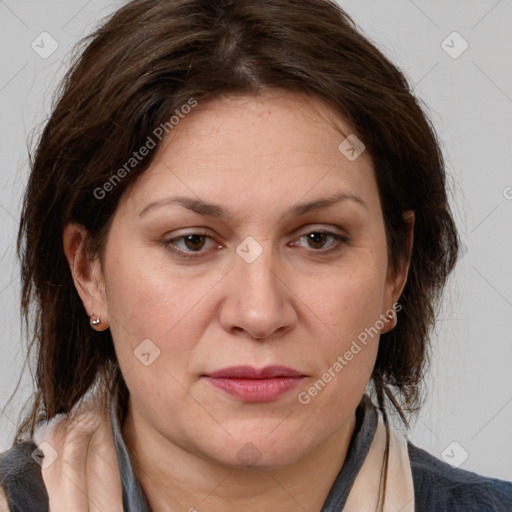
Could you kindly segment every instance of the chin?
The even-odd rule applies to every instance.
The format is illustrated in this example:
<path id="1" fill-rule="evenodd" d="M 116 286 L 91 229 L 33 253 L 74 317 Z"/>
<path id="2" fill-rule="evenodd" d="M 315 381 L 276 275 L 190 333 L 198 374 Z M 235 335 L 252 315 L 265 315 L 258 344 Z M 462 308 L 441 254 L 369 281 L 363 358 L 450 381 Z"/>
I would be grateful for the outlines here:
<path id="1" fill-rule="evenodd" d="M 245 435 L 233 436 L 228 442 L 218 443 L 214 446 L 206 447 L 201 451 L 217 463 L 232 469 L 263 470 L 268 470 L 292 464 L 308 453 L 307 446 L 298 445 L 298 436 L 281 432 L 279 435 L 268 434 L 272 429 L 258 435 L 249 436 Z"/>

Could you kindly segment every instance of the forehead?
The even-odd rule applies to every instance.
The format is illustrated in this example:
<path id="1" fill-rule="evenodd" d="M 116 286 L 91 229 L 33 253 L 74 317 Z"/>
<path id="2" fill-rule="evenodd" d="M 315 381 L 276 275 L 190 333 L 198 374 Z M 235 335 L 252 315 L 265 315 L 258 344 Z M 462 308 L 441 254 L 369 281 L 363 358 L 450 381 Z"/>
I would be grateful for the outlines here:
<path id="1" fill-rule="evenodd" d="M 204 156 L 231 157 L 240 154 L 259 157 L 257 164 L 261 164 L 262 159 L 266 157 L 278 161 L 282 159 L 293 160 L 294 155 L 299 154 L 302 159 L 307 152 L 314 157 L 316 153 L 323 152 L 329 147 L 328 154 L 338 156 L 338 143 L 351 133 L 350 127 L 321 99 L 306 93 L 277 90 L 249 96 L 237 95 L 225 96 L 203 103 L 199 102 L 197 107 L 184 117 L 175 128 L 171 130 L 160 150 L 161 155 L 171 144 L 173 152 L 179 152 L 191 159 Z M 246 161 L 245 166 L 251 165 L 252 161 Z"/>
<path id="2" fill-rule="evenodd" d="M 215 198 L 215 202 L 245 206 L 256 203 L 262 208 L 271 208 L 276 202 L 293 204 L 301 199 L 306 200 L 340 191 L 360 196 L 369 204 L 379 202 L 371 157 L 365 152 L 352 161 L 339 147 L 352 133 L 350 127 L 320 99 L 300 93 L 278 91 L 252 96 L 226 96 L 197 106 L 176 125 L 164 140 L 148 170 L 138 180 L 129 198 L 131 205 L 140 212 L 147 204 L 175 194 L 184 194 L 205 200 Z"/>

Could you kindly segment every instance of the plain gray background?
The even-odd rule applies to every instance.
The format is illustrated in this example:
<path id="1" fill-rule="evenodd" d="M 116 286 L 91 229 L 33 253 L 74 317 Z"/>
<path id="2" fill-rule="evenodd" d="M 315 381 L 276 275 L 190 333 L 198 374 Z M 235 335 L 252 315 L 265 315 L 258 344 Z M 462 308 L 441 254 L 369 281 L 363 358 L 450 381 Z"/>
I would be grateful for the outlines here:
<path id="1" fill-rule="evenodd" d="M 427 385 L 427 401 L 410 434 L 413 442 L 454 465 L 488 475 L 512 480 L 512 151 L 512 0 L 495 0 L 339 0 L 341 4 L 367 34 L 407 75 L 415 92 L 426 103 L 443 145 L 448 167 L 452 204 L 464 244 L 463 255 L 447 290 L 445 304 L 434 335 L 434 356 Z M 13 390 L 23 363 L 19 308 L 19 269 L 15 254 L 15 239 L 23 189 L 27 178 L 27 141 L 31 130 L 40 125 L 50 110 L 51 96 L 69 61 L 69 52 L 78 39 L 91 31 L 97 21 L 123 3 L 100 0 L 0 0 L 0 153 L 1 157 L 0 218 L 0 337 L 0 407 L 5 404 Z M 0 414 L 0 451 L 9 446 L 21 401 L 28 396 L 29 388 L 25 377 L 16 400 Z M 52 50 L 52 40 L 42 32 L 49 33 L 59 46 L 50 56 L 38 54 Z M 39 44 L 38 53 L 30 46 Z"/>

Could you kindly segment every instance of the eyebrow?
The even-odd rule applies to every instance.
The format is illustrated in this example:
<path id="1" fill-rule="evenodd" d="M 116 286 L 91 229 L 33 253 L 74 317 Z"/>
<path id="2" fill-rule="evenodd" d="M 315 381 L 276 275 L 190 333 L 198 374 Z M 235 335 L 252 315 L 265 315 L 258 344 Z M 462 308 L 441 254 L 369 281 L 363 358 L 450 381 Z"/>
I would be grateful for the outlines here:
<path id="1" fill-rule="evenodd" d="M 139 217 L 143 216 L 149 211 L 159 207 L 177 204 L 200 215 L 205 216 L 229 219 L 234 216 L 225 208 L 217 204 L 208 202 L 198 199 L 182 196 L 175 196 L 153 202 L 149 204 L 139 213 Z M 359 197 L 351 193 L 341 191 L 336 194 L 319 198 L 313 201 L 296 204 L 289 210 L 288 214 L 299 216 L 318 209 L 326 208 L 334 204 L 344 201 L 351 201 L 356 203 L 367 209 L 369 209 L 365 201 Z"/>

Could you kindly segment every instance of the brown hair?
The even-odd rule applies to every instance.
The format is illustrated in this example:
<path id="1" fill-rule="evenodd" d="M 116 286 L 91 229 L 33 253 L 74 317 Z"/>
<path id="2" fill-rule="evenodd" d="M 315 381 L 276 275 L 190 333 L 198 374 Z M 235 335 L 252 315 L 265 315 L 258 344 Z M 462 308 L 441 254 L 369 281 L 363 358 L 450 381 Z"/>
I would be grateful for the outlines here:
<path id="1" fill-rule="evenodd" d="M 416 216 L 414 240 L 408 279 L 400 301 L 402 307 L 396 328 L 382 336 L 372 380 L 381 407 L 388 397 L 406 422 L 405 412 L 412 413 L 420 407 L 420 386 L 428 356 L 429 339 L 441 293 L 458 256 L 458 236 L 447 199 L 444 162 L 434 130 L 401 72 L 359 32 L 352 20 L 335 2 L 322 0 L 135 0 L 122 7 L 81 43 L 57 94 L 52 112 L 30 160 L 31 174 L 26 192 L 18 238 L 18 253 L 22 263 L 22 307 L 28 331 L 34 330 L 28 350 L 37 350 L 36 389 L 31 411 L 17 432 L 33 431 L 35 420 L 69 412 L 100 376 L 105 390 L 115 381 L 127 392 L 117 365 L 110 331 L 99 333 L 91 330 L 63 251 L 62 235 L 65 225 L 75 221 L 88 229 L 91 253 L 100 254 L 120 197 L 151 163 L 155 150 L 126 173 L 100 199 L 97 191 L 118 172 L 134 152 L 145 144 L 148 136 L 192 98 L 200 104 L 225 94 L 256 94 L 267 89 L 303 91 L 325 100 L 363 142 L 372 158 L 382 204 L 390 260 L 394 266 L 407 257 L 403 211 L 412 209 Z"/>

